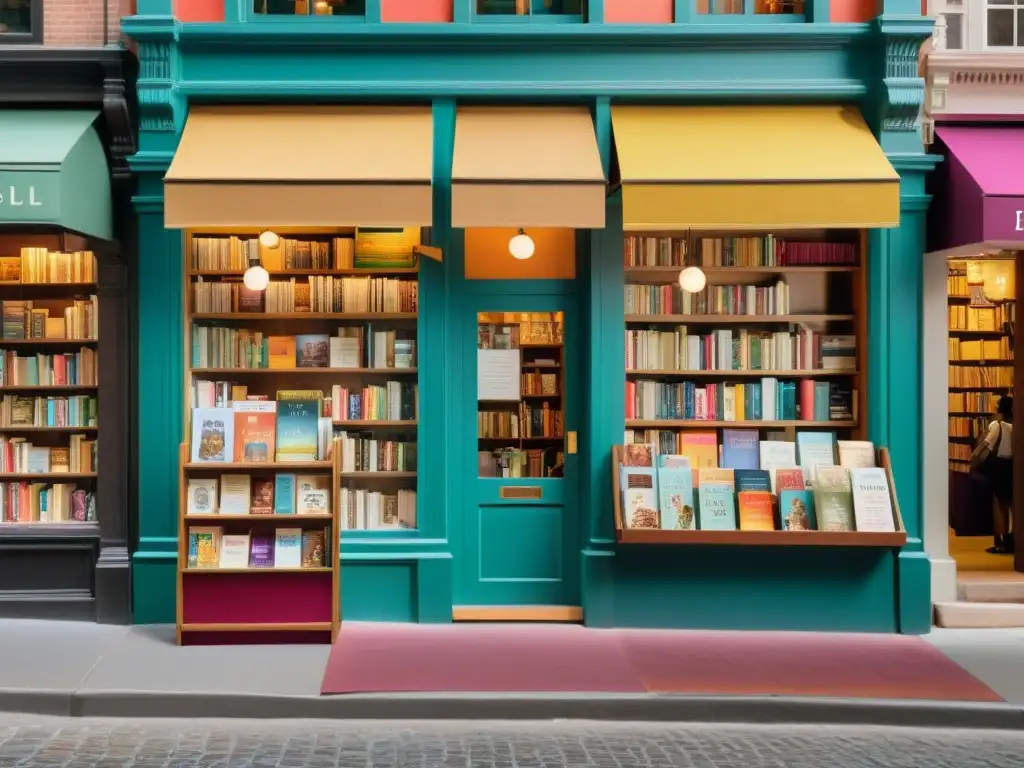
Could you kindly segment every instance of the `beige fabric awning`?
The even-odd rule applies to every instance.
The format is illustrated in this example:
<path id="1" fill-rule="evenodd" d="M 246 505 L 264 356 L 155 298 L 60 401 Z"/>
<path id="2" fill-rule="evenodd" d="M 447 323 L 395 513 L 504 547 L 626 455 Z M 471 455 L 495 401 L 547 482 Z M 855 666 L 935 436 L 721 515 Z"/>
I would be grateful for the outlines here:
<path id="1" fill-rule="evenodd" d="M 311 106 L 307 107 L 201 106 L 191 108 L 179 145 L 165 179 L 165 225 L 170 228 L 229 226 L 431 226 L 432 218 L 433 121 L 430 108 Z"/>
<path id="2" fill-rule="evenodd" d="M 605 223 L 606 180 L 603 171 L 591 116 L 587 107 L 462 107 L 457 112 L 452 178 L 452 224 L 456 227 L 548 227 L 603 228 Z"/>

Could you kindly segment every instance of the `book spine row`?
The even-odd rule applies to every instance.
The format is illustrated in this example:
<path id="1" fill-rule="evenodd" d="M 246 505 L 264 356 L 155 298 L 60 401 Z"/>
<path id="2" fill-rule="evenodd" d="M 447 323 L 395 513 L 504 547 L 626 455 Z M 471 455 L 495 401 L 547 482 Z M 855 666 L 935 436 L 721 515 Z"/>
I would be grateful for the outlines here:
<path id="1" fill-rule="evenodd" d="M 684 291 L 677 285 L 654 285 L 628 284 L 624 286 L 625 315 L 785 315 L 789 313 L 789 290 L 787 284 L 780 280 L 773 286 L 759 286 L 742 284 L 730 285 L 709 285 L 696 294 Z"/>
<path id="2" fill-rule="evenodd" d="M 92 522 L 96 520 L 95 495 L 70 483 L 52 483 L 22 481 L 0 483 L 0 523 L 39 523 Z"/>
<path id="3" fill-rule="evenodd" d="M 386 492 L 361 489 L 342 488 L 340 499 L 342 530 L 370 530 L 415 529 L 417 524 L 417 498 L 416 491 L 403 489 L 393 492 Z"/>
<path id="4" fill-rule="evenodd" d="M 0 386 L 97 386 L 96 351 L 82 347 L 79 353 L 20 355 L 10 350 L 3 351 L 0 355 Z"/>

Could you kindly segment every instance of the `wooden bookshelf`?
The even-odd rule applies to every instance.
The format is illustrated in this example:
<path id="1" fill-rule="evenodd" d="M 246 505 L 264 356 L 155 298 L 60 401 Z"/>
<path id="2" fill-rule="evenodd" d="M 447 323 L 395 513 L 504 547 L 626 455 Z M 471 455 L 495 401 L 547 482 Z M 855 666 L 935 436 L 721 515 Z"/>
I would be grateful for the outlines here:
<path id="1" fill-rule="evenodd" d="M 333 440 L 360 440 L 381 450 L 418 442 L 418 414 L 415 409 L 419 372 L 415 359 L 418 346 L 418 259 L 414 254 L 392 256 L 382 250 L 375 256 L 367 251 L 357 253 L 358 229 L 324 228 L 287 228 L 278 247 L 270 250 L 258 242 L 259 230 L 248 229 L 187 232 L 188 250 L 184 274 L 188 311 L 186 331 L 186 403 L 191 402 L 193 389 L 200 382 L 216 382 L 243 389 L 247 397 L 262 396 L 273 400 L 281 390 L 319 391 L 323 397 L 321 417 L 329 419 Z M 204 347 L 199 328 L 223 328 L 270 337 L 312 336 L 329 339 L 359 333 L 358 354 L 304 358 L 297 342 L 294 363 L 271 361 L 261 354 L 250 357 L 213 355 L 220 347 L 209 331 L 203 355 L 193 351 Z M 387 505 L 401 491 L 404 499 L 411 492 L 415 505 L 416 472 L 390 473 L 352 471 L 333 485 L 339 504 L 352 496 Z M 249 258 L 257 254 L 271 281 L 258 300 L 240 287 Z M 400 392 L 401 410 L 369 411 L 370 401 L 392 396 L 392 389 Z M 411 349 L 411 361 L 395 353 L 400 342 Z M 347 409 L 358 397 L 367 402 L 358 414 Z M 288 283 L 294 284 L 291 303 L 280 301 Z M 346 527 L 346 535 L 361 535 L 358 525 Z M 229 290 L 233 300 L 226 304 L 221 298 Z"/>
<path id="2" fill-rule="evenodd" d="M 565 439 L 564 416 L 565 379 L 563 374 L 565 318 L 563 312 L 478 312 L 478 350 L 498 352 L 507 351 L 517 356 L 520 380 L 516 389 L 497 398 L 478 397 L 478 472 L 480 477 L 541 478 L 560 476 L 564 462 Z"/>
<path id="3" fill-rule="evenodd" d="M 798 430 L 833 430 L 839 439 L 862 439 L 865 421 L 867 370 L 866 264 L 867 248 L 865 232 L 813 232 L 776 235 L 768 233 L 686 232 L 624 233 L 626 359 L 626 440 L 679 445 L 680 435 L 689 430 L 715 430 L 732 429 L 758 430 L 763 440 L 767 431 L 783 431 L 790 441 Z M 776 389 L 793 387 L 796 408 L 792 414 L 778 412 L 775 419 L 762 419 L 761 386 L 764 379 L 774 379 Z M 681 269 L 698 265 L 707 277 L 707 286 L 697 294 L 685 294 L 678 286 Z M 819 402 L 813 419 L 800 414 L 801 390 L 812 387 L 816 401 L 828 389 L 828 403 Z M 844 368 L 822 367 L 820 341 L 828 338 L 831 355 L 839 338 Z M 728 413 L 723 392 L 743 390 L 744 413 Z M 701 417 L 688 399 L 694 400 L 715 397 L 715 412 Z M 656 314 L 640 314 L 637 308 L 656 308 Z M 786 258 L 799 259 L 805 263 L 787 263 Z M 731 355 L 719 347 L 731 344 Z"/>
<path id="4" fill-rule="evenodd" d="M 16 237 L 7 237 L 10 256 L 0 257 L 0 301 L 5 325 L 0 343 L 0 399 L 3 405 L 0 428 L 0 534 L 36 530 L 40 536 L 59 535 L 63 529 L 93 530 L 97 523 L 97 402 L 99 394 L 97 264 L 94 252 L 69 244 L 76 238 L 27 236 L 15 247 Z M 28 494 L 29 503 L 11 501 L 21 495 L 12 490 L 25 485 L 49 496 L 44 505 Z M 67 511 L 58 511 L 57 495 L 66 495 Z M 50 402 L 55 404 L 56 418 L 48 414 Z"/>
<path id="5" fill-rule="evenodd" d="M 291 462 L 199 463 L 190 461 L 192 454 L 190 443 L 181 443 L 179 455 L 179 505 L 176 619 L 178 645 L 207 641 L 214 631 L 229 639 L 233 634 L 262 632 L 272 641 L 275 636 L 286 642 L 299 635 L 307 634 L 326 643 L 333 642 L 340 627 L 340 547 L 338 505 L 340 450 L 335 445 L 330 461 Z M 267 476 L 295 472 L 330 475 L 330 513 L 309 515 L 289 514 L 188 514 L 190 478 L 218 475 L 258 473 Z M 260 533 L 269 534 L 280 528 L 320 529 L 324 531 L 326 565 L 306 567 L 189 567 L 190 529 L 194 526 L 220 528 L 224 534 Z"/>
<path id="6" fill-rule="evenodd" d="M 706 546 L 835 547 L 858 547 L 899 548 L 906 544 L 907 536 L 899 506 L 888 450 L 884 447 L 877 449 L 877 465 L 885 470 L 888 482 L 896 532 L 864 532 L 858 531 L 840 532 L 812 530 L 808 531 L 698 530 L 629 529 L 625 526 L 622 505 L 622 496 L 619 477 L 619 468 L 623 463 L 624 446 L 614 446 L 612 452 L 612 484 L 614 519 L 616 539 L 620 544 L 639 545 Z"/>

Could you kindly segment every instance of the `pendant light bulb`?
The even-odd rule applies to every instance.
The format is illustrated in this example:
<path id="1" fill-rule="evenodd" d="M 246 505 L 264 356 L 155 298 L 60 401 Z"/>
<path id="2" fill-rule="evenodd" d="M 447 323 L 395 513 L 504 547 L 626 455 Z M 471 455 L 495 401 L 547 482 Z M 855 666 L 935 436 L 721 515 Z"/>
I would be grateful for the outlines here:
<path id="1" fill-rule="evenodd" d="M 276 249 L 280 243 L 280 238 L 274 231 L 266 230 L 259 234 L 259 241 L 261 246 L 268 249 Z"/>
<path id="2" fill-rule="evenodd" d="M 679 275 L 679 283 L 682 290 L 691 293 L 697 293 L 701 291 L 705 288 L 707 281 L 706 275 L 701 268 L 693 266 L 682 269 Z"/>
<path id="3" fill-rule="evenodd" d="M 268 271 L 262 267 L 258 258 L 252 258 L 249 263 L 250 265 L 243 274 L 243 283 L 247 289 L 255 291 L 263 291 L 267 288 L 270 278 Z"/>
<path id="4" fill-rule="evenodd" d="M 531 237 L 525 233 L 524 229 L 520 228 L 517 234 L 510 239 L 509 244 L 509 252 L 515 259 L 524 260 L 531 258 L 535 251 L 535 244 Z"/>

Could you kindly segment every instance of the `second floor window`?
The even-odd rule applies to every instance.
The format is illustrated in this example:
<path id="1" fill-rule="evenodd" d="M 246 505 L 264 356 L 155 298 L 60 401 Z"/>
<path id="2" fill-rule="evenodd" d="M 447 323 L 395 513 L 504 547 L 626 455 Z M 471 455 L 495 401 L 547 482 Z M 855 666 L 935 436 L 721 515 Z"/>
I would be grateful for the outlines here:
<path id="1" fill-rule="evenodd" d="M 963 4 L 963 0 L 945 0 L 945 11 L 941 14 L 945 23 L 945 42 L 944 49 L 949 50 L 962 50 L 965 46 L 965 16 Z"/>
<path id="2" fill-rule="evenodd" d="M 42 43 L 42 0 L 0 0 L 0 45 L 7 43 L 13 44 Z"/>
<path id="3" fill-rule="evenodd" d="M 258 15 L 341 16 L 365 16 L 365 0 L 254 0 L 254 12 Z"/>
<path id="4" fill-rule="evenodd" d="M 569 15 L 580 16 L 583 12 L 583 0 L 474 0 L 477 16 L 534 16 Z"/>
<path id="5" fill-rule="evenodd" d="M 990 48 L 1001 48 L 1024 47 L 1024 0 L 986 0 L 986 16 L 985 20 L 986 30 L 986 46 Z"/>

